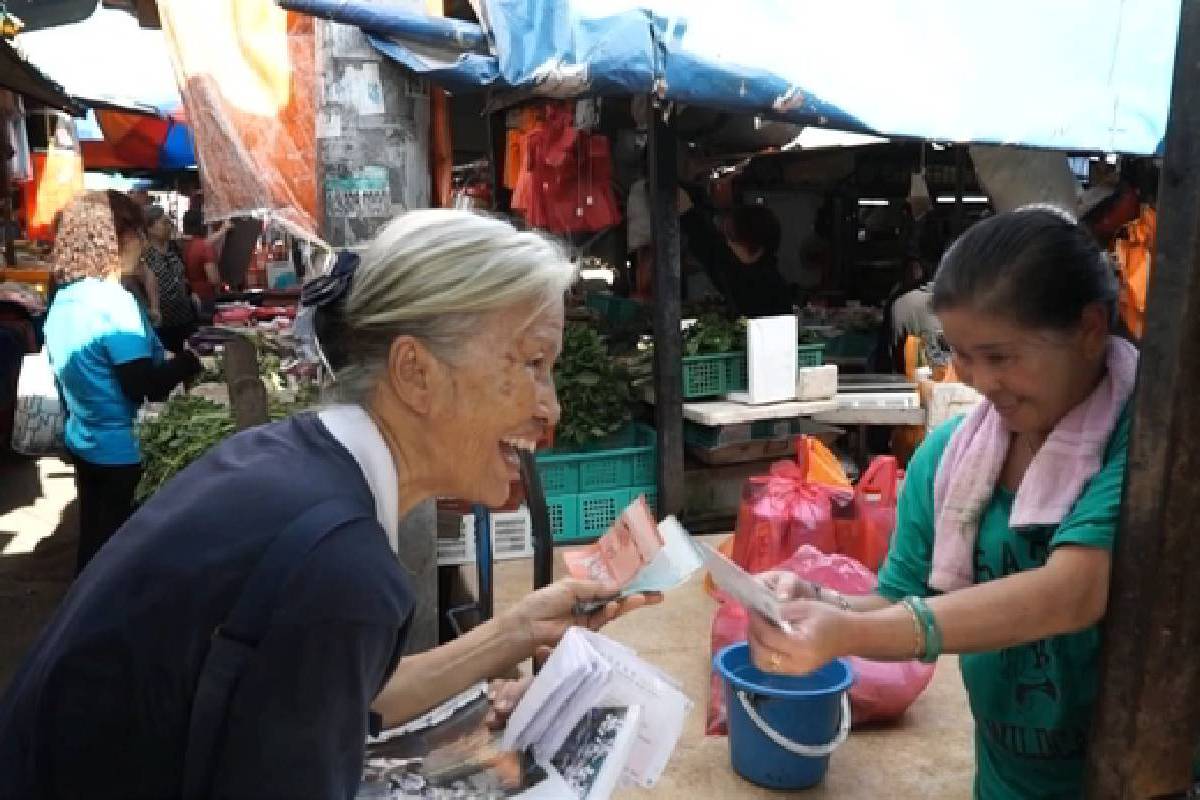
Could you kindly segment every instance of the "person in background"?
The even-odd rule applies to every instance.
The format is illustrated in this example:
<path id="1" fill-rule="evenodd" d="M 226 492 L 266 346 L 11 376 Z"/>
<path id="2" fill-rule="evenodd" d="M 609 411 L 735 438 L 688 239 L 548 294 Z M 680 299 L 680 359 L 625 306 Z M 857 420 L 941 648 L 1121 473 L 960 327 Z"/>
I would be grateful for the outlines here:
<path id="1" fill-rule="evenodd" d="M 782 235 L 779 221 L 768 208 L 757 205 L 737 207 L 723 217 L 719 229 L 703 210 L 693 206 L 689 195 L 680 191 L 681 229 L 688 239 L 689 248 L 703 265 L 710 279 L 723 296 L 734 315 L 751 318 L 787 314 L 794 312 L 794 292 L 778 272 L 778 251 Z"/>
<path id="2" fill-rule="evenodd" d="M 143 260 L 140 261 L 125 269 L 120 278 L 120 283 L 137 301 L 153 325 L 158 326 L 162 323 L 161 306 L 161 299 L 157 277 Z"/>
<path id="3" fill-rule="evenodd" d="M 206 316 L 211 314 L 215 304 L 216 295 L 221 283 L 216 253 L 203 222 L 202 211 L 198 208 L 190 208 L 183 216 L 183 231 L 185 239 L 183 254 L 186 276 L 190 289 L 198 304 L 201 315 Z"/>
<path id="4" fill-rule="evenodd" d="M 882 349 L 883 356 L 876 365 L 881 371 L 905 374 L 909 365 L 905 363 L 905 342 L 910 337 L 917 337 L 927 347 L 935 347 L 941 332 L 941 324 L 932 308 L 932 282 L 928 280 L 924 263 L 917 256 L 907 256 L 904 261 L 902 281 L 885 304 L 879 345 Z"/>
<path id="5" fill-rule="evenodd" d="M 505 502 L 522 457 L 560 418 L 553 376 L 564 327 L 564 294 L 577 275 L 563 250 L 536 234 L 463 210 L 422 210 L 403 215 L 384 227 L 360 257 L 347 254 L 331 274 L 308 282 L 302 300 L 334 377 L 335 403 L 242 432 L 226 440 L 153 495 L 101 553 L 69 595 L 0 701 L 0 797 L 352 799 L 362 780 L 367 733 L 409 721 L 482 680 L 503 675 L 542 648 L 554 646 L 572 624 L 597 629 L 617 616 L 661 599 L 661 595 L 620 598 L 615 586 L 566 579 L 537 590 L 448 644 L 403 657 L 418 594 L 396 555 L 401 520 L 426 499 L 452 496 L 496 506 Z M 218 656 L 230 652 L 242 655 L 240 670 Z M 214 690 L 230 674 L 234 682 L 228 693 Z"/>
<path id="6" fill-rule="evenodd" d="M 85 193 L 65 208 L 50 258 L 54 281 L 59 286 L 45 322 L 45 344 L 68 411 L 64 442 L 74 461 L 79 502 L 80 536 L 76 570 L 81 571 L 130 514 L 136 487 L 141 475 L 141 453 L 134 426 L 137 409 L 146 400 L 161 400 L 177 385 L 201 371 L 198 359 L 190 351 L 168 360 L 148 318 L 132 295 L 121 286 L 121 279 L 140 262 L 145 240 L 143 211 L 122 193 L 110 191 Z"/>
<path id="7" fill-rule="evenodd" d="M 196 330 L 196 310 L 191 300 L 183 262 L 173 246 L 175 228 L 170 218 L 160 206 L 151 206 L 146 210 L 147 245 L 143 253 L 142 262 L 157 282 L 161 321 L 156 331 L 166 350 L 177 355 L 183 352 L 186 339 Z"/>
<path id="8" fill-rule="evenodd" d="M 1099 625 L 1107 609 L 1112 552 L 1120 515 L 1138 351 L 1127 340 L 1114 336 L 1118 285 L 1107 258 L 1086 229 L 1057 208 L 1033 207 L 988 217 L 967 230 L 944 256 L 933 286 L 933 304 L 952 348 L 956 373 L 985 397 L 975 410 L 931 432 L 910 462 L 898 506 L 896 530 L 874 594 L 848 597 L 777 572 L 763 578 L 787 602 L 784 613 L 795 633 L 786 634 L 756 615 L 750 625 L 750 640 L 756 664 L 775 673 L 804 674 L 836 657 L 852 655 L 870 659 L 936 661 L 940 653 L 957 653 L 976 727 L 976 798 L 1081 798 L 1085 754 L 1098 686 Z"/>

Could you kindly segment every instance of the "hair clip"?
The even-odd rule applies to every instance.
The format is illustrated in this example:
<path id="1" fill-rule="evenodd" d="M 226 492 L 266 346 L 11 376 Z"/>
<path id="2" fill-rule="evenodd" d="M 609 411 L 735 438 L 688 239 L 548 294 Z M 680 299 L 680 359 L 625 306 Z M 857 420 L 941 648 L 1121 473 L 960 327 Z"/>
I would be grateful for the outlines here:
<path id="1" fill-rule="evenodd" d="M 306 307 L 323 308 L 339 301 L 347 294 L 351 286 L 353 277 L 360 263 L 360 257 L 353 252 L 343 251 L 338 254 L 335 264 L 329 273 L 306 282 L 301 291 L 301 304 Z"/>

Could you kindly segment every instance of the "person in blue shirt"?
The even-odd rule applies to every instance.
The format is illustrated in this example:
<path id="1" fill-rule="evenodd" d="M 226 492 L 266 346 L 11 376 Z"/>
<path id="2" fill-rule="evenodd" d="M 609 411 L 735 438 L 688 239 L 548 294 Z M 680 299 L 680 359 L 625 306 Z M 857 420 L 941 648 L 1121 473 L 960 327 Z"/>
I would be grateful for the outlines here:
<path id="1" fill-rule="evenodd" d="M 141 454 L 134 427 L 137 409 L 145 399 L 163 399 L 172 388 L 200 371 L 199 359 L 187 352 L 168 360 L 138 301 L 121 286 L 121 276 L 139 262 L 146 241 L 141 208 L 122 193 L 113 191 L 85 193 L 72 201 L 62 212 L 51 257 L 56 292 L 44 326 L 48 355 L 61 388 L 68 415 L 64 441 L 74 461 L 79 502 L 80 532 L 77 566 L 78 573 L 129 516 L 141 471 Z"/>
<path id="2" fill-rule="evenodd" d="M 140 507 L 79 578 L 0 701 L 0 798 L 352 798 L 361 782 L 367 732 L 411 720 L 481 680 L 501 676 L 542 648 L 555 645 L 571 624 L 597 628 L 621 614 L 661 598 L 639 595 L 615 601 L 616 587 L 567 579 L 530 594 L 458 639 L 426 652 L 402 657 L 415 601 L 409 578 L 396 556 L 399 521 L 426 499 L 448 496 L 499 507 L 519 473 L 519 452 L 530 449 L 560 417 L 553 376 L 563 330 L 563 296 L 577 273 L 560 249 L 540 236 L 466 211 L 428 210 L 407 213 L 385 227 L 353 267 L 353 257 L 306 286 L 302 300 L 333 378 L 330 406 L 238 433 L 184 470 Z"/>

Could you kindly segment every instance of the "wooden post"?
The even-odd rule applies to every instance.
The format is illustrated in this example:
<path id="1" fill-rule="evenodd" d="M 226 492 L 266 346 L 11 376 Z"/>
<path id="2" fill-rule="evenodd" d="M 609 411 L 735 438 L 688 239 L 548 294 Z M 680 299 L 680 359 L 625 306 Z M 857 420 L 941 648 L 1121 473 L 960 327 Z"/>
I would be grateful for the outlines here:
<path id="1" fill-rule="evenodd" d="M 1120 531 L 1117 539 L 1100 670 L 1101 682 L 1088 757 L 1086 797 L 1102 800 L 1151 798 L 1181 793 L 1191 784 L 1191 762 L 1200 734 L 1200 543 L 1195 525 L 1200 512 L 1200 405 L 1200 246 L 1200 2 L 1184 2 L 1181 21 L 1158 207 L 1160 217 L 1141 357 Z"/>
<path id="2" fill-rule="evenodd" d="M 681 263 L 678 191 L 677 138 L 671 122 L 663 119 L 663 111 L 654 108 L 649 134 L 649 181 L 654 252 L 654 354 L 659 516 L 680 515 L 684 502 L 684 463 L 682 401 Z"/>
<path id="3" fill-rule="evenodd" d="M 257 348 L 251 340 L 237 335 L 224 346 L 224 371 L 236 429 L 241 430 L 267 423 L 268 419 L 267 392 L 259 372 Z"/>
<path id="4" fill-rule="evenodd" d="M 499 213 L 508 213 L 511 208 L 511 193 L 504 185 L 504 175 L 506 168 L 507 146 L 506 112 L 496 111 L 487 115 L 489 165 L 491 174 L 492 209 Z"/>

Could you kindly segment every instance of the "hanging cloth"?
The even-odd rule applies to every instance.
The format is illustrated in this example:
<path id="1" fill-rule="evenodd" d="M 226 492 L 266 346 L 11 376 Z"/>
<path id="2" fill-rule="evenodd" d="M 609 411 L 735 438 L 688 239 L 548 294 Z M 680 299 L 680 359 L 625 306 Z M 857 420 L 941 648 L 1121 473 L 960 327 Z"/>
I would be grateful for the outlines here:
<path id="1" fill-rule="evenodd" d="M 1132 335 L 1140 340 L 1143 334 L 1148 281 L 1156 238 L 1156 210 L 1148 205 L 1143 205 L 1137 219 L 1125 226 L 1122 237 L 1117 239 L 1115 245 L 1116 256 L 1119 266 L 1119 276 L 1120 288 L 1118 306 L 1121 319 Z"/>

